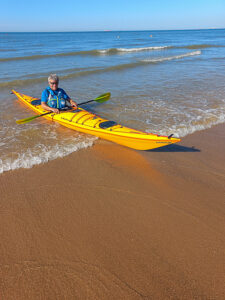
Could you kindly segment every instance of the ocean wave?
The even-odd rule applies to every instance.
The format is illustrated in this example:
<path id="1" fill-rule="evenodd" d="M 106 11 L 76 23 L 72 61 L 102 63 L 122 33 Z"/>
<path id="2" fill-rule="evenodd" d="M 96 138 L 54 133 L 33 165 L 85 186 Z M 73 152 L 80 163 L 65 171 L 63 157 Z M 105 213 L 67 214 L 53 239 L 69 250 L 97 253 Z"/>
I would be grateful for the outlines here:
<path id="1" fill-rule="evenodd" d="M 159 46 L 138 47 L 132 48 L 114 48 L 102 49 L 98 49 L 83 51 L 76 51 L 59 53 L 51 54 L 40 54 L 28 56 L 9 57 L 1 58 L 0 57 L 0 62 L 14 61 L 21 60 L 34 60 L 41 59 L 58 57 L 75 56 L 93 56 L 110 55 L 114 55 L 122 53 L 124 54 L 127 53 L 133 53 L 138 52 L 149 51 L 171 49 L 201 49 L 210 48 L 221 47 L 225 47 L 225 45 L 202 44 L 192 44 L 194 45 L 176 46 L 165 45 Z"/>
<path id="2" fill-rule="evenodd" d="M 53 57 L 74 56 L 79 56 L 88 55 L 92 56 L 105 55 L 111 55 L 118 54 L 122 52 L 136 52 L 141 51 L 158 50 L 163 49 L 168 47 L 166 46 L 150 46 L 152 47 L 132 48 L 119 48 L 99 49 L 83 51 L 79 51 L 67 52 L 52 54 L 41 54 L 28 56 L 14 57 L 0 58 L 0 61 L 7 61 L 28 60 L 33 60 L 49 58 Z"/>
<path id="3" fill-rule="evenodd" d="M 200 49 L 199 51 L 195 51 L 183 54 L 167 57 L 156 58 L 152 58 L 141 60 L 144 62 L 154 63 L 166 61 L 177 59 L 179 59 L 191 56 L 200 55 L 201 53 Z"/>
<path id="4" fill-rule="evenodd" d="M 91 52 L 93 56 L 96 51 L 97 50 L 91 50 L 89 51 L 78 51 L 61 53 L 51 54 L 39 54 L 35 55 L 27 56 L 14 57 L 0 58 L 0 61 L 4 62 L 5 61 L 9 61 L 26 60 L 33 60 L 49 58 L 53 57 L 68 56 L 85 55 L 91 55 Z"/>
<path id="5" fill-rule="evenodd" d="M 195 52 L 190 52 L 183 54 L 173 56 L 154 58 L 145 59 L 136 61 L 130 63 L 117 65 L 108 67 L 98 67 L 91 69 L 87 70 L 83 70 L 77 71 L 77 68 L 74 69 L 74 73 L 71 68 L 70 70 L 70 74 L 60 75 L 61 80 L 66 79 L 79 77 L 108 72 L 113 71 L 118 71 L 136 67 L 146 64 L 153 64 L 160 63 L 166 61 L 178 59 L 180 59 L 191 56 L 200 55 L 202 51 L 193 51 Z M 0 87 L 5 88 L 12 88 L 15 86 L 23 86 L 31 84 L 33 85 L 34 79 L 36 83 L 40 83 L 46 81 L 46 76 L 49 74 L 45 73 L 47 74 L 40 77 L 37 77 L 22 79 L 15 80 L 3 82 L 0 83 Z"/>
<path id="6" fill-rule="evenodd" d="M 199 49 L 212 48 L 216 48 L 225 47 L 225 45 L 221 45 L 205 44 L 194 44 L 192 45 L 191 45 L 176 47 L 177 48 L 193 49 Z"/>
<path id="7" fill-rule="evenodd" d="M 0 49 L 0 52 L 12 52 L 16 51 L 16 49 Z"/>
<path id="8" fill-rule="evenodd" d="M 70 74 L 60 75 L 60 80 L 64 80 L 72 78 L 80 77 L 85 76 L 102 73 L 113 71 L 117 71 L 121 70 L 135 67 L 141 65 L 145 63 L 140 61 L 141 62 L 136 62 L 132 63 L 117 65 L 104 68 L 98 68 L 80 71 L 76 71 L 74 69 L 75 73 L 70 71 Z M 46 77 L 50 73 L 46 73 L 46 76 L 42 75 L 41 77 L 37 77 L 21 79 L 14 80 L 2 82 L 0 83 L 0 87 L 3 88 L 9 88 L 11 89 L 16 86 L 18 87 L 30 85 L 34 83 L 39 83 L 44 82 L 46 81 Z"/>
<path id="9" fill-rule="evenodd" d="M 215 125 L 220 124 L 225 122 L 225 114 L 220 114 L 222 115 L 219 115 L 211 117 L 207 117 L 199 121 L 193 121 L 189 124 L 184 124 L 174 125 L 170 127 L 172 128 L 167 129 L 167 132 L 163 131 L 161 132 L 164 134 L 168 134 L 174 133 L 175 136 L 183 137 L 198 131 L 204 130 L 210 128 Z"/>
<path id="10" fill-rule="evenodd" d="M 165 122 L 159 124 L 153 123 L 151 119 L 147 118 L 144 122 L 149 125 L 146 129 L 146 133 L 150 131 L 154 132 L 154 128 L 156 132 L 162 135 L 169 135 L 172 133 L 176 136 L 183 137 L 198 131 L 204 130 L 210 128 L 215 125 L 220 124 L 225 122 L 225 105 L 224 107 L 225 102 L 223 100 L 224 104 L 220 102 L 220 106 L 216 108 L 209 108 L 204 110 L 198 109 L 193 111 L 187 106 L 185 109 L 172 107 L 166 109 L 164 112 L 167 116 L 168 119 L 172 120 L 172 124 L 165 119 Z M 167 109 L 169 111 L 166 113 Z"/>
<path id="11" fill-rule="evenodd" d="M 95 137 L 85 137 L 84 141 L 73 143 L 65 143 L 64 145 L 60 144 L 56 144 L 48 147 L 43 145 L 37 145 L 36 148 L 38 149 L 30 149 L 30 148 L 23 153 L 20 153 L 16 159 L 7 158 L 3 159 L 0 159 L 0 174 L 6 171 L 13 170 L 20 168 L 30 168 L 36 165 L 47 162 L 54 159 L 66 156 L 70 154 L 83 148 L 86 148 L 92 146 L 94 142 L 97 138 Z"/>
<path id="12" fill-rule="evenodd" d="M 170 47 L 168 46 L 151 46 L 147 47 L 143 47 L 129 48 L 115 48 L 102 50 L 98 50 L 99 53 L 104 54 L 110 54 L 123 52 L 127 53 L 134 52 L 139 52 L 153 50 L 159 50 L 164 49 Z"/>

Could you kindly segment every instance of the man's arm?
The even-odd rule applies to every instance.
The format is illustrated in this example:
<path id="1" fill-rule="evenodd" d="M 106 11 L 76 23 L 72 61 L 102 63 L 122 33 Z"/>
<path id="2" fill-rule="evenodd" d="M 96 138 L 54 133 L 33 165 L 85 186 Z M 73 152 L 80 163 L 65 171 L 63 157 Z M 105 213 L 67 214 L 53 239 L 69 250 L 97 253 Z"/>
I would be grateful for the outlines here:
<path id="1" fill-rule="evenodd" d="M 71 106 L 76 108 L 77 110 L 77 103 L 69 97 L 67 93 L 62 89 L 61 89 L 63 93 L 63 98 L 70 103 Z"/>
<path id="2" fill-rule="evenodd" d="M 77 106 L 78 107 L 76 102 L 69 98 L 68 101 L 73 108 L 74 106 L 77 110 Z"/>

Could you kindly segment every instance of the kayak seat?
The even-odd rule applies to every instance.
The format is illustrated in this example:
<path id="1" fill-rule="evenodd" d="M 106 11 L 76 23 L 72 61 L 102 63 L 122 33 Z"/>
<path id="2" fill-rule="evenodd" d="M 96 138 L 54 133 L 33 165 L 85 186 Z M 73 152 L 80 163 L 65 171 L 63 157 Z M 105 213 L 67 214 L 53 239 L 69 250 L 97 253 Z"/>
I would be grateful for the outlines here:
<path id="1" fill-rule="evenodd" d="M 113 126 L 117 125 L 117 123 L 113 121 L 103 121 L 105 122 L 101 122 L 99 125 L 100 128 L 105 129 L 109 128 Z"/>
<path id="2" fill-rule="evenodd" d="M 31 101 L 31 104 L 35 106 L 40 105 L 41 105 L 41 99 L 39 99 Z"/>

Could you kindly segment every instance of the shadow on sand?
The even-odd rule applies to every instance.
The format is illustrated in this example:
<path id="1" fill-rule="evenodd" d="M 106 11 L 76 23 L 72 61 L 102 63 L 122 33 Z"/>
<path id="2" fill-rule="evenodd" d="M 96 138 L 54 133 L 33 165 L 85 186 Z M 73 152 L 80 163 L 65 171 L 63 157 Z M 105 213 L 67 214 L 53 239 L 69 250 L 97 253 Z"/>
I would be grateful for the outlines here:
<path id="1" fill-rule="evenodd" d="M 180 145 L 172 144 L 173 145 L 169 145 L 162 147 L 158 148 L 149 150 L 145 150 L 148 152 L 198 152 L 202 151 L 193 147 L 195 146 L 191 147 L 188 147 Z"/>

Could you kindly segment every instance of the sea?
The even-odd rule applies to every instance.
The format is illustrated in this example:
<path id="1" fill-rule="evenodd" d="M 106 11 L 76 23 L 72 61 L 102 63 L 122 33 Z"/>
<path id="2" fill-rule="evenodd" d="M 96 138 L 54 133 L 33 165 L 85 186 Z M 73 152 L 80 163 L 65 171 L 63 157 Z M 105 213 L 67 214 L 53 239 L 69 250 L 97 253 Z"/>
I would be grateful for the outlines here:
<path id="1" fill-rule="evenodd" d="M 92 146 L 96 141 L 96 137 L 71 130 L 56 123 L 39 118 L 29 123 L 21 125 L 16 124 L 16 120 L 36 114 L 19 102 L 14 95 L 10 94 L 12 89 L 39 99 L 42 92 L 48 85 L 47 79 L 50 73 L 57 74 L 60 79 L 60 87 L 64 89 L 70 97 L 78 103 L 93 99 L 106 92 L 111 92 L 111 99 L 104 103 L 91 103 L 83 107 L 105 118 L 129 127 L 148 132 L 166 135 L 173 134 L 181 138 L 198 130 L 204 130 L 216 124 L 225 122 L 225 29 L 210 29 L 208 30 L 130 31 L 27 33 L 0 32 L 0 173 L 19 168 L 29 168 L 37 164 L 46 163 L 50 160 L 65 156 L 80 149 Z"/>

